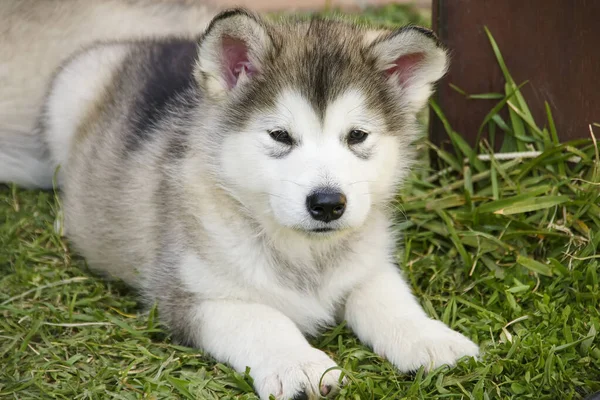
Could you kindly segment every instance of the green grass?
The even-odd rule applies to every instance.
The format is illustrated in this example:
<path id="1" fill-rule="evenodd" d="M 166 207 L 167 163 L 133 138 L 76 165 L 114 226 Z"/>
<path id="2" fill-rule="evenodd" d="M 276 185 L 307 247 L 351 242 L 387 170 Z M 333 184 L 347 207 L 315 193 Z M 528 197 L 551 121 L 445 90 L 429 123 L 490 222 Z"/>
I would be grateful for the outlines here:
<path id="1" fill-rule="evenodd" d="M 358 342 L 343 324 L 312 340 L 315 345 L 329 353 L 349 373 L 351 384 L 343 389 L 339 399 L 524 399 L 578 399 L 600 389 L 600 291 L 599 286 L 600 206 L 600 157 L 597 145 L 590 139 L 559 144 L 549 110 L 548 121 L 534 121 L 508 70 L 504 68 L 507 80 L 506 93 L 474 97 L 496 97 L 499 104 L 482 125 L 481 134 L 505 134 L 505 151 L 541 151 L 538 157 L 482 160 L 477 156 L 490 153 L 484 140 L 473 150 L 445 123 L 456 152 L 444 152 L 423 139 L 418 145 L 425 156 L 432 149 L 439 165 L 433 171 L 426 162 L 418 166 L 399 197 L 397 229 L 403 233 L 402 250 L 398 259 L 427 312 L 480 343 L 483 353 L 482 361 L 466 360 L 453 369 L 441 368 L 428 374 L 403 375 Z M 87 271 L 84 261 L 69 250 L 68 243 L 53 230 L 58 205 L 52 192 L 30 191 L 4 186 L 0 190 L 0 398 L 30 399 L 41 398 L 77 399 L 82 398 L 149 399 L 256 399 L 248 376 L 241 375 L 195 350 L 172 345 L 153 312 L 143 313 L 138 307 L 135 294 L 122 285 L 99 280 Z M 444 115 L 434 103 L 440 119 Z M 498 112 L 508 108 L 508 115 Z"/>

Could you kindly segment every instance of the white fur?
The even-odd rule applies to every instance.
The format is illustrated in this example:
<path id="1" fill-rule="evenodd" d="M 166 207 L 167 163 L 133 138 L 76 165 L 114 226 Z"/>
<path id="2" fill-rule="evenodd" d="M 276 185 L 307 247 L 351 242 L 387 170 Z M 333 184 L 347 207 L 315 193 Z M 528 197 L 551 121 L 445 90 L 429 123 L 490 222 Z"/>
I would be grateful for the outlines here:
<path id="1" fill-rule="evenodd" d="M 261 399 L 268 399 L 271 394 L 277 399 L 291 399 L 303 388 L 310 399 L 319 399 L 321 394 L 327 394 L 326 385 L 335 390 L 340 382 L 340 369 L 335 369 L 326 373 L 327 369 L 336 367 L 336 363 L 323 352 L 311 347 L 299 330 L 285 315 L 270 307 L 262 304 L 231 300 L 202 301 L 198 306 L 195 317 L 191 323 L 200 327 L 196 340 L 214 357 L 228 363 L 242 373 L 248 366 L 254 380 L 254 386 Z"/>
<path id="2" fill-rule="evenodd" d="M 426 370 L 434 369 L 444 364 L 453 365 L 461 356 L 478 356 L 478 346 L 464 336 L 452 330 L 441 322 L 428 318 L 412 294 L 408 286 L 393 265 L 387 262 L 351 293 L 347 300 L 345 318 L 360 340 L 372 347 L 376 353 L 388 359 L 401 371 L 412 371 L 424 366 Z"/>
<path id="3" fill-rule="evenodd" d="M 265 208 L 265 203 L 262 198 L 238 193 L 254 214 L 261 216 L 264 225 L 273 229 L 287 228 L 308 230 L 323 227 L 323 223 L 311 219 L 306 208 L 306 197 L 318 188 L 326 186 L 337 188 L 347 196 L 347 207 L 342 218 L 328 225 L 341 230 L 359 228 L 367 217 L 373 201 L 389 200 L 386 195 L 398 180 L 398 174 L 403 171 L 398 164 L 401 150 L 394 138 L 386 135 L 384 122 L 368 111 L 361 94 L 351 88 L 328 106 L 322 123 L 308 101 L 298 93 L 290 90 L 283 91 L 276 102 L 277 108 L 252 122 L 245 132 L 227 139 L 222 161 L 226 178 L 242 191 L 250 193 L 263 192 L 268 199 L 269 207 Z M 265 155 L 265 149 L 285 147 L 273 140 L 267 132 L 275 128 L 286 129 L 299 145 L 282 159 L 274 159 Z M 367 161 L 361 159 L 351 152 L 344 137 L 353 129 L 362 129 L 370 133 L 367 139 L 362 145 L 373 149 L 373 157 Z M 240 155 L 234 159 L 229 154 Z"/>
<path id="4" fill-rule="evenodd" d="M 365 229 L 363 240 L 357 242 L 353 258 L 339 265 L 332 265 L 320 274 L 320 283 L 317 291 L 303 292 L 279 285 L 267 253 L 262 251 L 255 238 L 248 236 L 244 244 L 239 245 L 239 232 L 234 225 L 228 233 L 218 217 L 206 223 L 217 223 L 221 230 L 215 231 L 227 252 L 229 269 L 213 268 L 190 255 L 180 267 L 188 289 L 198 294 L 203 300 L 198 307 L 196 319 L 192 323 L 197 326 L 197 340 L 205 350 L 216 358 L 228 362 L 241 373 L 249 365 L 258 392 L 263 400 L 271 393 L 278 399 L 288 399 L 297 388 L 305 385 L 311 389 L 310 399 L 317 398 L 316 386 L 322 374 L 336 364 L 320 351 L 309 347 L 301 333 L 314 334 L 323 326 L 346 319 L 361 341 L 373 347 L 376 353 L 386 358 L 405 373 L 423 366 L 428 370 L 445 364 L 452 365 L 462 356 L 476 356 L 479 348 L 468 339 L 440 322 L 427 317 L 398 271 L 387 257 L 394 242 L 382 234 L 388 227 L 383 216 L 373 215 Z M 310 254 L 311 243 L 298 241 L 288 252 Z M 336 388 L 340 371 L 327 373 L 324 382 Z M 238 247 L 229 247 L 229 241 L 238 243 Z"/>
<path id="5" fill-rule="evenodd" d="M 72 62 L 65 66 L 54 82 L 53 87 L 47 99 L 46 107 L 47 129 L 46 137 L 54 165 L 65 166 L 71 152 L 72 142 L 82 122 L 86 120 L 89 114 L 103 99 L 109 86 L 112 84 L 113 76 L 122 61 L 128 53 L 128 45 L 104 45 L 80 55 Z"/>

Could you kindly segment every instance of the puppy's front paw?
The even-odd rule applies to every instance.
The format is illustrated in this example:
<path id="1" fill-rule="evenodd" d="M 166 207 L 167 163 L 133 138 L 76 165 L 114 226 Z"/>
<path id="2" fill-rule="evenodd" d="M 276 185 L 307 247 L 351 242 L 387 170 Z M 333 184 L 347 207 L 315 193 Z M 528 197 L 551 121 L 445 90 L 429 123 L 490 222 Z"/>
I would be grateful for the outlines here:
<path id="1" fill-rule="evenodd" d="M 416 322 L 410 326 L 403 326 L 400 342 L 395 344 L 392 349 L 388 348 L 382 353 L 402 372 L 409 372 L 417 370 L 422 366 L 427 370 L 431 370 L 443 365 L 453 366 L 459 358 L 466 356 L 476 357 L 479 353 L 479 347 L 465 336 L 451 329 L 440 321 L 428 319 Z"/>
<path id="2" fill-rule="evenodd" d="M 310 400 L 333 396 L 338 392 L 340 385 L 339 379 L 341 373 L 339 369 L 332 370 L 323 375 L 328 368 L 337 367 L 336 363 L 321 351 L 313 348 L 305 348 L 300 351 L 295 351 L 290 354 L 281 355 L 281 359 L 269 360 L 269 365 L 262 366 L 252 373 L 256 390 L 261 399 L 267 400 L 271 394 L 278 400 Z"/>

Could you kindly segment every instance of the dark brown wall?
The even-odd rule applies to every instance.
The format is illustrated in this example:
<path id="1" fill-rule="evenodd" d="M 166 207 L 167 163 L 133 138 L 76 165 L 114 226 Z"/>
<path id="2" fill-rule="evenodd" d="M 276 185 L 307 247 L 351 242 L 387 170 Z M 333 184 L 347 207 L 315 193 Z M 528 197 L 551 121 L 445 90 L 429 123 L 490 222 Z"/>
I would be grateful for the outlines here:
<path id="1" fill-rule="evenodd" d="M 473 143 L 479 126 L 496 101 L 467 100 L 448 86 L 450 81 L 469 93 L 503 92 L 504 79 L 496 61 L 483 27 L 487 26 L 497 42 L 516 84 L 529 80 L 523 92 L 538 125 L 545 126 L 544 100 L 550 104 L 561 141 L 589 136 L 588 123 L 600 121 L 600 0 L 433 0 L 433 28 L 452 52 L 452 61 L 449 73 L 441 83 L 436 97 L 454 129 Z M 431 139 L 437 143 L 447 140 L 447 136 L 437 118 L 432 116 Z"/>

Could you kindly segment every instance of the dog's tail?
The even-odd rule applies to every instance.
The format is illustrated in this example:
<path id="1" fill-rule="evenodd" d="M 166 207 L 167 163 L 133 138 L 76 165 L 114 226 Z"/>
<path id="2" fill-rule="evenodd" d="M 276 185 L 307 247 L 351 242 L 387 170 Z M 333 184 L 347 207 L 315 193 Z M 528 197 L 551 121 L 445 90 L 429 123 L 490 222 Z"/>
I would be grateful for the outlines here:
<path id="1" fill-rule="evenodd" d="M 25 133 L 21 131 L 3 127 L 0 121 L 0 183 L 15 183 L 23 187 L 32 188 L 52 188 L 54 171 L 53 164 L 50 160 L 48 151 L 42 139 L 42 137 L 34 132 Z"/>

